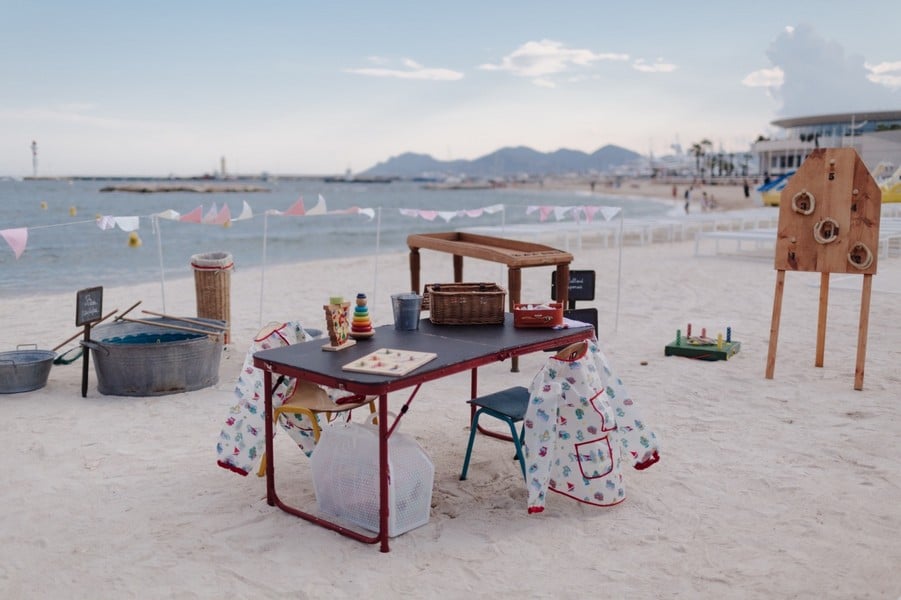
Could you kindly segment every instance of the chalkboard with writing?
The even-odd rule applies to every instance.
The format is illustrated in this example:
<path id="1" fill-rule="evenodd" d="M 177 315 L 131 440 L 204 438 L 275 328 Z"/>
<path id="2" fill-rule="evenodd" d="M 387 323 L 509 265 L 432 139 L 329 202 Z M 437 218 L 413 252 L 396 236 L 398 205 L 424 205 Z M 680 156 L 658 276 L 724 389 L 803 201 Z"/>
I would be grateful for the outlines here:
<path id="1" fill-rule="evenodd" d="M 595 270 L 570 270 L 569 275 L 568 298 L 569 302 L 578 301 L 590 301 L 595 299 Z M 553 272 L 551 280 L 551 296 L 553 300 L 557 300 L 556 287 L 556 271 Z"/>
<path id="2" fill-rule="evenodd" d="M 102 311 L 103 287 L 94 287 L 77 291 L 76 314 L 76 326 L 88 324 L 101 320 L 102 316 Z"/>

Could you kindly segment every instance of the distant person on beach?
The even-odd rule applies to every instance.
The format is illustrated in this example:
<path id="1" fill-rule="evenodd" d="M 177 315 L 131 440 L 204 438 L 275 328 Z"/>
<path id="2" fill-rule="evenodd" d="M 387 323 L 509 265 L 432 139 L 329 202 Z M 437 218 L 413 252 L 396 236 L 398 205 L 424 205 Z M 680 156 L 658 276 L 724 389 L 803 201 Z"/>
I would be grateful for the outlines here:
<path id="1" fill-rule="evenodd" d="M 685 190 L 684 195 L 685 202 L 684 205 L 684 209 L 687 216 L 690 211 L 690 206 L 693 188 L 690 186 Z"/>
<path id="2" fill-rule="evenodd" d="M 745 198 L 749 198 L 750 194 L 750 190 L 748 180 L 745 178 L 743 181 L 743 188 L 744 196 Z"/>

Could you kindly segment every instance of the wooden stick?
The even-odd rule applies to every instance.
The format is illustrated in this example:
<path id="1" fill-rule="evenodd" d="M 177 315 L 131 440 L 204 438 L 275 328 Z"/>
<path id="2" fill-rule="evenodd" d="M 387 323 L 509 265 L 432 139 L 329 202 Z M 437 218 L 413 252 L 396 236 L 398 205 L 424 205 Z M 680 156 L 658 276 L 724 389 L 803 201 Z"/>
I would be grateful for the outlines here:
<path id="1" fill-rule="evenodd" d="M 863 278 L 861 297 L 860 318 L 859 322 L 857 356 L 856 356 L 854 389 L 858 391 L 862 390 L 864 377 L 866 352 L 867 348 L 867 337 L 872 285 L 872 274 L 864 274 Z"/>
<path id="2" fill-rule="evenodd" d="M 172 320 L 180 321 L 212 328 L 213 329 L 218 329 L 224 332 L 228 328 L 225 326 L 212 323 L 208 323 L 198 319 L 178 317 L 173 316 L 148 310 L 142 310 L 142 313 L 148 314 Z"/>
<path id="3" fill-rule="evenodd" d="M 134 304 L 118 316 L 116 320 L 124 320 L 125 315 L 126 315 L 143 302 L 140 300 Z"/>
<path id="4" fill-rule="evenodd" d="M 216 331 L 203 330 L 174 325 L 167 324 L 139 319 L 132 319 L 126 318 L 121 320 L 123 321 L 137 323 L 171 329 L 214 336 L 218 338 L 220 333 Z"/>
<path id="5" fill-rule="evenodd" d="M 824 356 L 826 332 L 828 299 L 829 292 L 830 272 L 822 272 L 821 277 L 819 303 L 816 352 L 815 361 L 815 367 L 823 367 L 824 363 Z"/>
<path id="6" fill-rule="evenodd" d="M 81 336 L 83 332 L 83 329 L 69 338 L 52 349 L 52 351 L 56 351 L 63 346 Z M 115 309 L 105 316 L 104 316 L 98 321 L 94 324 L 98 324 L 107 319 L 117 312 L 119 309 Z"/>
<path id="7" fill-rule="evenodd" d="M 777 274 L 771 323 L 769 344 L 765 375 L 766 379 L 773 379 L 780 321 L 781 316 L 782 300 L 784 288 L 785 270 L 777 270 Z"/>

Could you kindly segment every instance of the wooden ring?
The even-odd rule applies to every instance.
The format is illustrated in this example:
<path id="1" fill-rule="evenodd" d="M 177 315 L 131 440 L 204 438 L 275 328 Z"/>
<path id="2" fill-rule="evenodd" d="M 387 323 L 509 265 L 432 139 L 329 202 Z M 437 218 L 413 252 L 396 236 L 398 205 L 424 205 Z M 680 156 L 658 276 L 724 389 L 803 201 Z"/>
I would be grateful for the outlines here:
<path id="1" fill-rule="evenodd" d="M 848 254 L 848 262 L 854 267 L 860 270 L 867 270 L 872 264 L 874 259 L 872 251 L 862 242 L 857 242 L 852 247 Z M 863 256 L 862 258 L 858 252 L 863 251 Z"/>
<path id="2" fill-rule="evenodd" d="M 816 203 L 815 198 L 812 194 L 805 189 L 803 189 L 792 197 L 791 206 L 794 212 L 804 215 L 809 215 L 814 212 Z"/>
<path id="3" fill-rule="evenodd" d="M 821 244 L 826 244 L 834 242 L 838 239 L 839 231 L 839 225 L 837 221 L 829 216 L 815 223 L 813 234 L 815 241 Z"/>

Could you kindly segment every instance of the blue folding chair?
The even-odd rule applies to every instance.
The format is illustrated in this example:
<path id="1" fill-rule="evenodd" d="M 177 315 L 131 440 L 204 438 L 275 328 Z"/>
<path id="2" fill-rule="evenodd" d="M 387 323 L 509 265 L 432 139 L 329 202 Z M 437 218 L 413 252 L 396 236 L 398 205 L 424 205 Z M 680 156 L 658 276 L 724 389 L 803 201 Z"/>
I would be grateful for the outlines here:
<path id="1" fill-rule="evenodd" d="M 511 432 L 511 437 L 515 447 L 516 457 L 519 462 L 524 480 L 526 477 L 522 446 L 524 430 L 516 431 L 516 424 L 522 421 L 525 415 L 529 400 L 529 392 L 527 388 L 522 386 L 516 386 L 467 401 L 473 406 L 478 408 L 472 417 L 471 430 L 460 480 L 466 479 L 474 441 L 478 428 L 479 418 L 484 414 L 491 416 L 508 424 Z"/>

